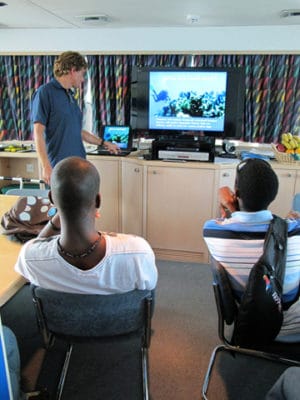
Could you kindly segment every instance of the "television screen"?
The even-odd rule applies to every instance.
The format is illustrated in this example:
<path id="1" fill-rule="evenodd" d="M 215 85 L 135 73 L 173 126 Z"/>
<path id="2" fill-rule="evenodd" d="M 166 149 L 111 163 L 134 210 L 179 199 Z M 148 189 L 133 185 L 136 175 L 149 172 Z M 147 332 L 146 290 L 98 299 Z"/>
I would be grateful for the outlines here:
<path id="1" fill-rule="evenodd" d="M 148 125 L 149 129 L 191 131 L 214 131 L 223 132 L 225 121 L 226 93 L 227 72 L 195 71 L 150 71 L 149 76 L 149 120 Z"/>
<path id="2" fill-rule="evenodd" d="M 150 136 L 165 135 L 192 134 L 228 138 L 238 138 L 241 134 L 241 127 L 243 120 L 245 85 L 245 77 L 243 68 L 187 68 L 183 69 L 175 68 L 138 68 L 133 73 L 132 85 L 131 124 L 133 129 L 149 130 Z"/>

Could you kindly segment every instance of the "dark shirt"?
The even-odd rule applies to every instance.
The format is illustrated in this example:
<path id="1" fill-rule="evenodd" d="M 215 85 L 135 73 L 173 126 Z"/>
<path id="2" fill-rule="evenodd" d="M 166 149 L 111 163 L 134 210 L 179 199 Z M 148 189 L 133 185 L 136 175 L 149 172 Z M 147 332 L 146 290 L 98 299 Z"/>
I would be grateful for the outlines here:
<path id="1" fill-rule="evenodd" d="M 73 95 L 72 91 L 64 89 L 56 79 L 52 79 L 49 83 L 43 85 L 38 89 L 33 98 L 32 106 L 31 119 L 33 123 L 38 122 L 45 126 L 45 139 L 48 157 L 52 167 L 53 167 L 61 160 L 67 157 L 72 156 L 86 157 L 85 149 L 83 145 L 81 133 L 82 129 L 82 114 L 77 102 Z"/>

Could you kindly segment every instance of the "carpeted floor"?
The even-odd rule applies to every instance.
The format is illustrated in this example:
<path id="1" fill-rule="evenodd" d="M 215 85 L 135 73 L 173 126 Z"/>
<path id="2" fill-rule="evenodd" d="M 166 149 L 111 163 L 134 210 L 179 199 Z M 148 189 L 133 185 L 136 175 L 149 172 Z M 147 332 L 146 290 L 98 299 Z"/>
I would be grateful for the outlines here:
<path id="1" fill-rule="evenodd" d="M 217 318 L 211 283 L 211 271 L 207 265 L 187 263 L 175 263 L 164 261 L 159 261 L 159 281 L 157 289 L 157 299 L 155 313 L 153 321 L 154 335 L 152 340 L 150 358 L 151 382 L 151 392 L 153 400 L 181 400 L 200 399 L 203 377 L 206 370 L 212 349 L 219 341 L 217 335 Z"/>

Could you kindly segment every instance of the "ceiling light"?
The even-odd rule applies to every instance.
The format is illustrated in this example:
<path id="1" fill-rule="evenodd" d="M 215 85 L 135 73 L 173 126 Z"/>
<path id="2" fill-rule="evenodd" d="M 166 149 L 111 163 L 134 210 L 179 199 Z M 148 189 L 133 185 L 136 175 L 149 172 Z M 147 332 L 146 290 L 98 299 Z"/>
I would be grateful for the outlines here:
<path id="1" fill-rule="evenodd" d="M 186 18 L 187 23 L 192 24 L 198 24 L 200 21 L 200 17 L 196 15 L 187 15 Z"/>
<path id="2" fill-rule="evenodd" d="M 280 12 L 280 16 L 281 18 L 294 17 L 300 16 L 300 9 L 286 9 L 288 10 L 283 10 Z"/>
<path id="3" fill-rule="evenodd" d="M 98 25 L 105 24 L 111 22 L 112 18 L 105 14 L 102 14 L 98 15 L 88 15 L 75 17 L 77 18 L 83 23 L 89 25 Z"/>

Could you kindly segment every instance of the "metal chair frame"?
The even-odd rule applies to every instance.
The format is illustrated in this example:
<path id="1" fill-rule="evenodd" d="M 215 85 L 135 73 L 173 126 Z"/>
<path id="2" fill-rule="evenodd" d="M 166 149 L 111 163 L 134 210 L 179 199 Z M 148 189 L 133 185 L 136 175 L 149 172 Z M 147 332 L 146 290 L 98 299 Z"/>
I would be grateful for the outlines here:
<path id="1" fill-rule="evenodd" d="M 295 360 L 281 356 L 276 353 L 276 342 L 274 342 L 274 349 L 275 353 L 261 350 L 244 348 L 237 346 L 231 344 L 231 339 L 225 331 L 227 327 L 234 325 L 236 316 L 238 311 L 238 306 L 232 292 L 228 276 L 224 268 L 220 263 L 213 259 L 212 258 L 211 263 L 213 275 L 213 290 L 216 303 L 218 319 L 218 335 L 222 343 L 215 347 L 211 355 L 209 363 L 202 387 L 202 399 L 208 400 L 207 394 L 208 392 L 211 376 L 218 352 L 225 351 L 232 353 L 238 353 L 258 358 L 262 358 L 267 360 L 284 364 L 290 366 L 295 365 L 300 367 L 300 361 Z M 226 274 L 228 281 L 228 286 L 226 291 L 222 285 L 221 274 Z"/>
<path id="2" fill-rule="evenodd" d="M 129 334 L 135 332 L 140 332 L 142 340 L 141 349 L 141 363 L 143 386 L 143 400 L 149 400 L 149 389 L 148 350 L 150 346 L 151 338 L 151 321 L 153 313 L 154 303 L 154 292 L 148 291 L 136 290 L 126 293 L 110 295 L 88 295 L 56 292 L 31 285 L 38 325 L 43 339 L 44 345 L 47 350 L 51 348 L 56 337 L 62 339 L 68 343 L 63 366 L 61 370 L 60 377 L 55 397 L 56 400 L 60 400 L 61 398 L 74 344 L 78 341 L 81 342 L 87 340 L 108 337 L 112 337 Z M 127 297 L 135 296 L 137 302 L 134 306 L 132 315 L 134 319 L 136 314 L 136 319 L 132 328 L 127 326 L 121 327 L 127 315 L 120 315 L 121 323 L 117 333 L 113 328 L 110 332 L 110 323 L 105 323 L 101 315 L 103 312 L 105 302 L 108 301 L 108 309 L 111 305 L 110 301 L 111 297 L 117 297 L 121 303 Z M 94 308 L 97 304 L 97 316 L 93 312 L 89 314 L 95 318 L 90 322 L 94 325 L 89 333 L 89 324 L 84 327 L 80 326 L 80 313 L 77 318 L 78 309 L 74 306 L 74 314 L 70 308 L 70 304 L 78 304 L 78 300 L 82 300 L 85 306 L 93 305 Z M 59 299 L 67 298 L 66 310 L 63 310 L 63 318 L 59 316 L 59 305 L 57 304 L 56 297 Z M 76 321 L 76 326 L 77 332 L 70 332 L 67 319 Z M 45 299 L 50 293 L 51 299 L 45 303 Z M 118 317 L 116 313 L 112 318 L 114 321 Z M 128 306 L 125 306 L 124 310 L 128 313 Z M 97 301 L 104 305 L 101 307 Z M 62 322 L 65 317 L 66 323 Z M 106 326 L 102 330 L 101 326 Z M 83 324 L 87 323 L 86 319 Z"/>

